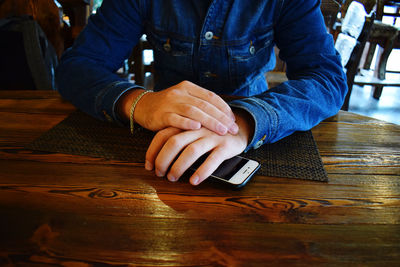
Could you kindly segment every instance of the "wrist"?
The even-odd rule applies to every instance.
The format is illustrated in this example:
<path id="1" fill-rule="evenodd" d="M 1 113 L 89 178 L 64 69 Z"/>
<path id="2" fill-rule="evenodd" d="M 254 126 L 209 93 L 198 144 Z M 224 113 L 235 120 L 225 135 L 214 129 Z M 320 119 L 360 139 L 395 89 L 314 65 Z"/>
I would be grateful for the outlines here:
<path id="1" fill-rule="evenodd" d="M 246 146 L 250 143 L 253 137 L 255 128 L 255 125 L 253 117 L 246 111 L 245 110 L 237 108 L 233 110 L 234 113 L 236 118 L 236 122 L 239 127 L 239 130 L 238 135 L 240 135 L 245 141 L 246 139 Z"/>
<path id="2" fill-rule="evenodd" d="M 136 107 L 137 107 L 140 100 L 147 94 L 153 92 L 152 90 L 144 90 L 146 91 L 142 91 L 134 100 L 131 105 L 129 113 L 130 123 L 130 127 L 132 135 L 133 133 L 134 127 L 134 123 L 137 122 L 137 117 L 133 117 L 135 116 L 133 115 L 138 113 Z"/>
<path id="3" fill-rule="evenodd" d="M 128 91 L 121 96 L 117 103 L 117 111 L 118 115 L 121 119 L 125 121 L 129 121 L 130 119 L 130 110 L 132 105 L 135 100 L 141 93 L 145 91 L 146 90 L 140 89 L 134 89 Z"/>

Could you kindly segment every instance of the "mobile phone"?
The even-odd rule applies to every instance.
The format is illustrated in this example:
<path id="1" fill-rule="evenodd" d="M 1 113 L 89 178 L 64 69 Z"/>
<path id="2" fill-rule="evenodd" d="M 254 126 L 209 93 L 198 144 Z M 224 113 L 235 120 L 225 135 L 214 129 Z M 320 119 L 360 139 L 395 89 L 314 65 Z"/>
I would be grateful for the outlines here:
<path id="1" fill-rule="evenodd" d="M 221 182 L 235 188 L 239 188 L 244 186 L 258 170 L 260 166 L 260 163 L 254 160 L 246 158 L 239 156 L 235 156 L 232 158 L 224 161 L 212 174 L 208 179 L 216 181 Z M 194 172 L 204 161 L 207 158 L 208 154 L 206 154 L 199 158 L 190 168 Z"/>

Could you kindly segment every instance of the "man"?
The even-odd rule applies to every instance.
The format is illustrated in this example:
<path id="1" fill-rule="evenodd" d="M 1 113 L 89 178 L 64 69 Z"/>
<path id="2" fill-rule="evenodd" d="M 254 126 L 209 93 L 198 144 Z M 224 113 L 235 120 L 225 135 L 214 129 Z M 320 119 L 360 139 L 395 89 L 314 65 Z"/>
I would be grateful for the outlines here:
<path id="1" fill-rule="evenodd" d="M 288 1 L 278 0 L 251 1 L 247 0 L 105 0 L 95 16 L 91 17 L 87 26 L 77 40 L 73 48 L 65 53 L 57 73 L 58 86 L 61 94 L 78 107 L 97 118 L 112 120 L 123 124 L 130 121 L 157 132 L 146 154 L 146 169 L 153 170 L 160 177 L 167 176 L 170 181 L 176 181 L 190 165 L 203 154 L 210 152 L 208 158 L 192 176 L 189 181 L 194 185 L 201 183 L 225 160 L 250 149 L 255 149 L 265 143 L 272 143 L 298 130 L 308 130 L 324 119 L 335 114 L 340 108 L 347 90 L 345 77 L 338 53 L 334 49 L 332 37 L 327 33 L 317 0 Z M 150 92 L 121 79 L 114 74 L 142 35 L 146 34 L 149 42 L 153 46 L 157 76 L 155 92 Z M 274 88 L 268 88 L 264 73 L 273 69 L 275 62 L 274 45 L 279 46 L 281 58 L 286 62 L 288 81 Z M 245 97 L 228 103 L 220 98 L 220 94 L 241 96 Z"/>

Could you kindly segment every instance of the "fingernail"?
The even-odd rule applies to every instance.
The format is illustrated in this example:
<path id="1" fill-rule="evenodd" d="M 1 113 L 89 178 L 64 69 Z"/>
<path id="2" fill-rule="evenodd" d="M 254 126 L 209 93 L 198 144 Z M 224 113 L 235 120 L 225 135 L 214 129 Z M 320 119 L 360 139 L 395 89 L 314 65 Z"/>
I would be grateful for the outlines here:
<path id="1" fill-rule="evenodd" d="M 218 124 L 217 129 L 217 130 L 219 134 L 224 135 L 227 133 L 227 129 L 224 125 L 220 124 Z"/>
<path id="2" fill-rule="evenodd" d="M 233 123 L 230 127 L 229 129 L 230 133 L 234 134 L 238 133 L 239 129 L 238 125 L 235 123 Z"/>
<path id="3" fill-rule="evenodd" d="M 153 168 L 153 166 L 151 162 L 146 160 L 145 163 L 145 169 L 149 171 L 151 171 Z"/>
<path id="4" fill-rule="evenodd" d="M 198 176 L 194 176 L 192 179 L 192 185 L 198 185 L 199 183 L 199 177 Z"/>
<path id="5" fill-rule="evenodd" d="M 164 177 L 164 175 L 161 171 L 157 170 L 155 172 L 156 176 L 160 177 Z"/>
<path id="6" fill-rule="evenodd" d="M 177 181 L 176 177 L 175 177 L 169 173 L 167 176 L 168 180 L 172 182 L 173 182 Z"/>
<path id="7" fill-rule="evenodd" d="M 191 125 L 191 129 L 196 130 L 201 128 L 201 123 L 197 122 L 193 122 Z"/>

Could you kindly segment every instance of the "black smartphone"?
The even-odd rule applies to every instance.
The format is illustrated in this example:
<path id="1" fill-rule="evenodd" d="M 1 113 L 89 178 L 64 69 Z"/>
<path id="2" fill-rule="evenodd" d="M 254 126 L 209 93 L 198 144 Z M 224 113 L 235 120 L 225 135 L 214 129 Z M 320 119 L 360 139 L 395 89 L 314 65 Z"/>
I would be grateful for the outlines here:
<path id="1" fill-rule="evenodd" d="M 240 156 L 236 156 L 232 158 L 224 161 L 212 174 L 208 179 L 214 180 L 228 185 L 235 188 L 239 188 L 244 186 L 257 171 L 260 167 L 260 163 L 254 160 L 246 158 Z M 190 168 L 194 172 L 204 161 L 208 155 L 208 153 L 197 160 Z"/>

